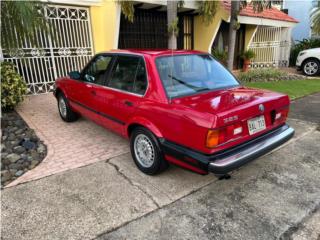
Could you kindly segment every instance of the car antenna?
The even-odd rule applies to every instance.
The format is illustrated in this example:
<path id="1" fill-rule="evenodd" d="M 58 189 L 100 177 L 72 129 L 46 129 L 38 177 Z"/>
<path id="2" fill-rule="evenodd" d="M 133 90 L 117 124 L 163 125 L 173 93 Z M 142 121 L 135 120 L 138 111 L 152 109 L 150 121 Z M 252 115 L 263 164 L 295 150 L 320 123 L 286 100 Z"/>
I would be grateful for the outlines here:
<path id="1" fill-rule="evenodd" d="M 171 48 L 171 70 L 170 68 L 171 74 L 170 72 L 171 83 L 173 83 L 173 48 Z M 169 93 L 169 102 L 171 105 L 172 101 L 171 96 Z"/>

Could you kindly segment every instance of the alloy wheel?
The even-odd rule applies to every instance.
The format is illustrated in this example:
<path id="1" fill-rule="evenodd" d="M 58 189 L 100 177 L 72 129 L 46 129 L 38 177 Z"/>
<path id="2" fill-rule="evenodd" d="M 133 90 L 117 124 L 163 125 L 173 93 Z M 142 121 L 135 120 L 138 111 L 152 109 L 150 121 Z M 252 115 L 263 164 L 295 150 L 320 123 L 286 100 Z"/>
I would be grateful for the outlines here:
<path id="1" fill-rule="evenodd" d="M 65 118 L 66 118 L 67 114 L 67 108 L 65 100 L 63 97 L 60 97 L 59 100 L 59 111 L 61 115 Z"/>
<path id="2" fill-rule="evenodd" d="M 151 141 L 147 136 L 143 134 L 138 134 L 134 140 L 134 153 L 137 160 L 143 167 L 147 168 L 151 167 L 154 163 L 155 159 L 155 152 L 154 147 Z"/>
<path id="3" fill-rule="evenodd" d="M 304 72 L 308 75 L 313 75 L 317 73 L 319 68 L 318 64 L 316 63 L 318 62 L 310 61 L 306 63 L 304 67 Z"/>

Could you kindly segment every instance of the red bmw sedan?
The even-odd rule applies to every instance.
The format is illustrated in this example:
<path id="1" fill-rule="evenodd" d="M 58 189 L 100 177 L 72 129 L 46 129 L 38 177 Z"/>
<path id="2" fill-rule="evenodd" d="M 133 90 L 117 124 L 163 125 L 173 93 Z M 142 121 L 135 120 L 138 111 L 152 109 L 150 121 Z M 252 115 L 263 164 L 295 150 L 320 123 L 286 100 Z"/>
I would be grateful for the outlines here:
<path id="1" fill-rule="evenodd" d="M 56 80 L 56 89 L 54 94 L 57 99 L 60 116 L 64 121 L 71 122 L 76 120 L 81 115 L 129 139 L 132 157 L 136 165 L 142 172 L 152 175 L 161 172 L 171 163 L 201 174 L 213 173 L 217 175 L 224 175 L 231 171 L 268 152 L 284 143 L 294 135 L 294 130 L 286 124 L 290 101 L 287 95 L 264 90 L 253 89 L 242 86 L 235 77 L 209 54 L 197 51 L 176 51 L 120 50 L 101 53 L 94 56 L 81 72 L 71 72 L 68 77 L 64 77 Z"/>

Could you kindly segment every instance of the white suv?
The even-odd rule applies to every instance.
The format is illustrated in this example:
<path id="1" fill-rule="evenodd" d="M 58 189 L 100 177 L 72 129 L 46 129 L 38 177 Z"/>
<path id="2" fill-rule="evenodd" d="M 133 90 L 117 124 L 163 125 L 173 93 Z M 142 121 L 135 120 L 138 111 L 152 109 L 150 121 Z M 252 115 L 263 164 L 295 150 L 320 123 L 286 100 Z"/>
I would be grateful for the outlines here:
<path id="1" fill-rule="evenodd" d="M 296 66 L 298 70 L 302 70 L 304 74 L 308 75 L 309 76 L 314 76 L 320 73 L 320 48 L 312 48 L 314 49 L 309 49 L 301 51 L 298 56 L 296 62 Z"/>

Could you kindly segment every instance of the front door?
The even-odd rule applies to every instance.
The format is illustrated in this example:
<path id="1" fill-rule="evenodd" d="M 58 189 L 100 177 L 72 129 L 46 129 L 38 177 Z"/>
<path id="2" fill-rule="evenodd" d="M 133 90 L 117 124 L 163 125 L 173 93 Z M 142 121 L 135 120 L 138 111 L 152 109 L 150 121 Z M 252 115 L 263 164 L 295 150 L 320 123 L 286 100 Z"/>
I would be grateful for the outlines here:
<path id="1" fill-rule="evenodd" d="M 106 87 L 100 87 L 96 89 L 98 98 L 101 103 L 99 106 L 103 125 L 112 129 L 120 133 L 125 134 L 124 130 L 124 125 L 127 123 L 134 112 L 145 92 L 147 87 L 147 77 L 144 59 L 140 56 L 126 55 L 118 55 L 116 58 L 109 76 Z"/>
<path id="2" fill-rule="evenodd" d="M 86 67 L 81 73 L 81 77 L 80 81 L 74 80 L 70 87 L 70 98 L 73 103 L 73 107 L 79 111 L 84 115 L 90 118 L 95 121 L 100 123 L 99 108 L 99 103 L 96 88 L 99 86 L 104 86 L 106 82 L 107 75 L 110 70 L 112 57 L 111 55 L 104 54 L 100 54 L 95 57 Z"/>
<path id="3" fill-rule="evenodd" d="M 235 70 L 236 69 L 242 68 L 243 64 L 243 59 L 242 61 L 241 55 L 244 51 L 245 32 L 245 25 L 243 24 L 241 24 L 240 27 L 237 32 L 236 37 L 235 49 L 234 58 L 234 62 L 233 66 Z"/>

